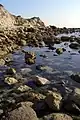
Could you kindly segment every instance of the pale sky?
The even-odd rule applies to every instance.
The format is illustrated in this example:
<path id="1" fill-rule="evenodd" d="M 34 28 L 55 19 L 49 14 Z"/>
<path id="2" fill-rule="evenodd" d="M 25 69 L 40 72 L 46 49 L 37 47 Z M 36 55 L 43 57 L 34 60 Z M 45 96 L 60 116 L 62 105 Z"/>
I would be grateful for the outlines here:
<path id="1" fill-rule="evenodd" d="M 27 18 L 35 16 L 39 16 L 45 23 L 45 24 L 50 25 L 54 25 L 58 27 L 76 27 L 80 28 L 80 0 L 0 0 L 0 3 L 3 4 L 6 9 L 10 12 L 16 15 L 20 15 Z"/>

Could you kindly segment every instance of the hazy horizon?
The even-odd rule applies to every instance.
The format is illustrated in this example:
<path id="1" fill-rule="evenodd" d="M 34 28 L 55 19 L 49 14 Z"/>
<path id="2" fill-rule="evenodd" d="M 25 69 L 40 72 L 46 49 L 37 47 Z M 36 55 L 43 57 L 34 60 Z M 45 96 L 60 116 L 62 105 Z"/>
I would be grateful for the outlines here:
<path id="1" fill-rule="evenodd" d="M 49 0 L 51 1 L 47 0 L 33 0 L 35 1 L 29 0 L 16 0 L 18 1 L 14 0 L 13 1 L 9 0 L 0 0 L 0 3 L 11 13 L 17 15 L 21 15 L 23 17 L 30 18 L 34 16 L 40 17 L 41 20 L 47 25 L 53 25 L 59 27 L 77 28 L 80 28 L 80 15 L 79 17 L 80 9 L 80 0 Z"/>

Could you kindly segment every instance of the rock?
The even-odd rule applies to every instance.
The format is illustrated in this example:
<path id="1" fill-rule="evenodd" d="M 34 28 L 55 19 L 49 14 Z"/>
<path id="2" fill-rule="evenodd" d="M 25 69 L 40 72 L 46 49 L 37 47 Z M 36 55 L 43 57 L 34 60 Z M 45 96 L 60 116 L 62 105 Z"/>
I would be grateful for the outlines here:
<path id="1" fill-rule="evenodd" d="M 67 101 L 68 102 L 64 103 L 64 107 L 67 112 L 75 114 L 80 114 L 80 108 L 72 101 L 67 100 Z"/>
<path id="2" fill-rule="evenodd" d="M 64 48 L 62 48 L 63 52 L 65 52 L 67 50 Z"/>
<path id="3" fill-rule="evenodd" d="M 22 68 L 21 71 L 22 76 L 23 75 L 27 75 L 27 73 L 32 72 L 32 69 L 28 68 Z"/>
<path id="4" fill-rule="evenodd" d="M 30 58 L 35 59 L 36 57 L 36 56 L 34 52 L 26 52 L 25 55 L 25 59 Z"/>
<path id="5" fill-rule="evenodd" d="M 57 49 L 55 47 L 50 44 L 48 45 L 49 49 L 53 50 Z"/>
<path id="6" fill-rule="evenodd" d="M 26 41 L 27 40 L 22 40 L 21 38 L 20 44 L 21 46 L 25 46 L 27 44 Z"/>
<path id="7" fill-rule="evenodd" d="M 48 57 L 44 54 L 41 54 L 40 57 L 46 58 Z"/>
<path id="8" fill-rule="evenodd" d="M 37 70 L 44 71 L 48 73 L 54 72 L 53 71 L 53 69 L 51 67 L 43 65 L 37 65 L 36 68 Z"/>
<path id="9" fill-rule="evenodd" d="M 62 36 L 61 39 L 62 42 L 67 41 L 71 40 L 70 39 L 70 37 L 66 36 Z"/>
<path id="10" fill-rule="evenodd" d="M 43 85 L 50 84 L 50 81 L 48 79 L 38 76 L 34 76 L 34 78 L 33 78 L 37 85 L 38 84 L 39 85 Z"/>
<path id="11" fill-rule="evenodd" d="M 62 97 L 60 93 L 56 92 L 51 92 L 50 90 L 50 92 L 45 99 L 45 101 L 49 107 L 50 108 L 53 110 L 58 111 L 60 110 L 62 102 L 60 101 L 62 101 Z"/>
<path id="12" fill-rule="evenodd" d="M 74 80 L 79 83 L 80 83 L 80 73 L 75 73 L 77 74 L 73 74 L 70 76 L 72 80 Z"/>
<path id="13" fill-rule="evenodd" d="M 72 101 L 79 106 L 80 106 L 80 89 L 79 88 L 75 88 L 73 92 L 72 91 L 72 95 L 71 93 L 69 97 L 70 99 Z"/>
<path id="14" fill-rule="evenodd" d="M 46 116 L 42 117 L 44 118 L 39 120 L 73 120 L 72 117 L 66 114 L 60 113 L 53 113 L 51 114 L 50 114 Z"/>
<path id="15" fill-rule="evenodd" d="M 31 90 L 31 88 L 26 85 L 21 85 L 20 88 L 19 86 L 17 90 L 21 92 L 25 92 Z"/>
<path id="16" fill-rule="evenodd" d="M 63 49 L 61 48 L 57 48 L 56 51 L 57 54 L 62 54 L 63 53 Z"/>
<path id="17" fill-rule="evenodd" d="M 80 47 L 80 43 L 79 45 L 76 41 L 76 43 L 72 43 L 68 46 L 72 49 L 79 49 Z"/>
<path id="18" fill-rule="evenodd" d="M 34 52 L 26 52 L 25 55 L 25 62 L 30 65 L 35 63 L 35 60 L 36 56 Z"/>
<path id="19" fill-rule="evenodd" d="M 0 59 L 0 66 L 6 65 L 5 64 L 5 60 L 4 59 Z"/>
<path id="20" fill-rule="evenodd" d="M 5 83 L 9 84 L 7 85 L 12 85 L 17 83 L 19 81 L 12 77 L 6 77 L 5 79 Z"/>
<path id="21" fill-rule="evenodd" d="M 38 119 L 35 112 L 32 108 L 27 105 L 25 107 L 24 105 L 20 107 L 15 109 L 12 111 L 10 111 L 5 119 L 6 120 L 38 120 Z"/>
<path id="22" fill-rule="evenodd" d="M 16 70 L 13 68 L 8 68 L 6 71 L 7 74 L 12 75 L 16 73 Z"/>
<path id="23" fill-rule="evenodd" d="M 26 64 L 30 65 L 35 64 L 35 59 L 27 58 L 29 59 L 26 59 L 25 63 L 26 61 Z"/>
<path id="24" fill-rule="evenodd" d="M 27 101 L 25 102 L 24 102 L 19 103 L 23 106 L 27 107 L 27 105 L 30 107 L 32 107 L 34 103 L 30 102 L 31 101 Z"/>

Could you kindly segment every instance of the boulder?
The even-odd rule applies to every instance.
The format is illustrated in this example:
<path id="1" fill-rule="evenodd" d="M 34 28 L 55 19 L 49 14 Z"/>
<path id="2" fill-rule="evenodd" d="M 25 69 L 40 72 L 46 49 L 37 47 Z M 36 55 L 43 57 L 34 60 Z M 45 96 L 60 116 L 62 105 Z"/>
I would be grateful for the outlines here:
<path id="1" fill-rule="evenodd" d="M 35 112 L 32 108 L 27 105 L 26 106 L 24 105 L 20 107 L 15 109 L 12 111 L 10 111 L 5 119 L 6 120 L 38 120 L 38 119 Z"/>
<path id="2" fill-rule="evenodd" d="M 53 110 L 58 111 L 60 110 L 62 102 L 62 97 L 60 93 L 56 92 L 54 92 L 50 91 L 50 92 L 45 99 L 45 101 L 49 107 L 50 108 Z"/>
<path id="3" fill-rule="evenodd" d="M 31 90 L 31 88 L 26 85 L 21 85 L 20 88 L 19 86 L 17 90 L 21 92 L 25 92 L 29 90 Z"/>

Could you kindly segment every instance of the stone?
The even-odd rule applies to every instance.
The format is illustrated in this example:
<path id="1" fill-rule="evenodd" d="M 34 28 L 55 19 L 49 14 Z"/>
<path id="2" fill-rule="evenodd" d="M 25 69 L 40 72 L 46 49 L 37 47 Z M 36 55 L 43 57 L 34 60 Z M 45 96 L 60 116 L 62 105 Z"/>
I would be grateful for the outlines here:
<path id="1" fill-rule="evenodd" d="M 5 64 L 5 60 L 4 59 L 0 59 L 0 66 L 6 65 Z"/>
<path id="2" fill-rule="evenodd" d="M 9 84 L 7 85 L 12 85 L 17 83 L 18 81 L 18 80 L 12 77 L 6 77 L 4 81 L 5 81 L 5 83 Z"/>
<path id="3" fill-rule="evenodd" d="M 72 101 L 67 100 L 67 101 L 68 102 L 64 103 L 64 107 L 67 112 L 75 114 L 80 114 L 80 108 Z"/>
<path id="4" fill-rule="evenodd" d="M 45 99 L 45 101 L 49 107 L 51 109 L 57 111 L 59 111 L 61 107 L 62 101 L 62 97 L 60 93 L 56 92 L 54 92 L 50 91 L 50 92 Z"/>
<path id="5" fill-rule="evenodd" d="M 62 54 L 63 53 L 63 49 L 61 48 L 57 48 L 56 51 L 57 54 Z"/>
<path id="6" fill-rule="evenodd" d="M 69 97 L 70 99 L 71 100 L 76 104 L 79 106 L 80 106 L 80 89 L 79 88 L 75 88 L 73 92 L 72 91 L 72 95 L 71 93 Z"/>
<path id="7" fill-rule="evenodd" d="M 53 113 L 45 116 L 41 119 L 39 120 L 73 120 L 72 117 L 66 114 L 60 113 Z"/>
<path id="8" fill-rule="evenodd" d="M 80 73 L 77 73 L 73 74 L 70 76 L 72 80 L 76 81 L 76 82 L 80 83 Z"/>
<path id="9" fill-rule="evenodd" d="M 76 41 L 76 43 L 72 43 L 68 46 L 72 49 L 79 49 L 80 47 L 80 43 L 79 45 Z"/>
<path id="10" fill-rule="evenodd" d="M 6 71 L 6 73 L 12 75 L 12 74 L 16 74 L 16 70 L 13 68 L 8 68 Z"/>
<path id="11" fill-rule="evenodd" d="M 35 112 L 32 108 L 27 105 L 26 106 L 24 105 L 20 106 L 22 107 L 17 108 L 12 111 L 10 111 L 5 119 L 6 120 L 38 120 L 37 116 Z"/>
<path id="12" fill-rule="evenodd" d="M 26 41 L 27 40 L 23 40 L 21 39 L 20 43 L 23 47 L 24 46 L 27 44 Z"/>
<path id="13" fill-rule="evenodd" d="M 21 85 L 20 88 L 19 86 L 17 90 L 21 92 L 25 92 L 31 90 L 31 88 L 26 85 Z"/>
<path id="14" fill-rule="evenodd" d="M 22 76 L 23 75 L 27 75 L 27 73 L 32 72 L 32 69 L 30 68 L 22 68 L 21 71 Z"/>
<path id="15" fill-rule="evenodd" d="M 70 39 L 70 37 L 66 36 L 62 36 L 61 39 L 62 42 L 67 41 L 71 40 Z"/>
<path id="16" fill-rule="evenodd" d="M 36 84 L 41 85 L 51 84 L 49 83 L 51 82 L 47 79 L 39 76 L 34 76 L 33 79 L 34 80 Z"/>

